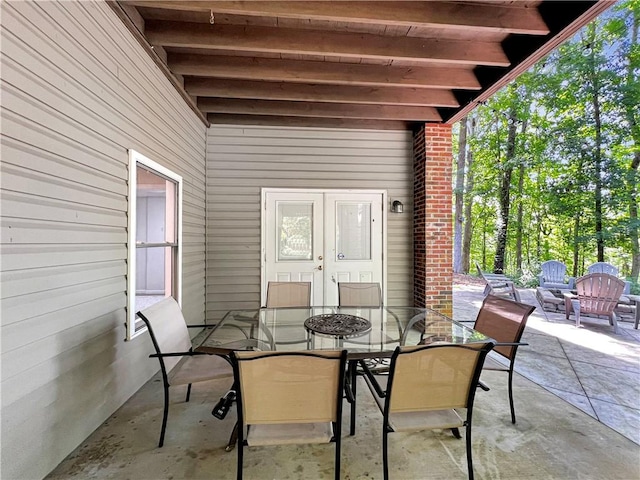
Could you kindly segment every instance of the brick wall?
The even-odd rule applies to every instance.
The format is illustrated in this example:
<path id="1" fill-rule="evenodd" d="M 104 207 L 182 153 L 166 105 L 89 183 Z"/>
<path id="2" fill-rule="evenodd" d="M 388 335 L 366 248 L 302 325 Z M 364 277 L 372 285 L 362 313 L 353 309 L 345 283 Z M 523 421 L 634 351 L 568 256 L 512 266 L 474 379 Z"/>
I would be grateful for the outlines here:
<path id="1" fill-rule="evenodd" d="M 452 258 L 453 242 L 452 219 L 452 147 L 451 126 L 444 124 L 426 124 L 414 133 L 414 298 L 415 306 L 428 306 L 447 315 L 452 316 L 452 291 L 453 275 Z"/>

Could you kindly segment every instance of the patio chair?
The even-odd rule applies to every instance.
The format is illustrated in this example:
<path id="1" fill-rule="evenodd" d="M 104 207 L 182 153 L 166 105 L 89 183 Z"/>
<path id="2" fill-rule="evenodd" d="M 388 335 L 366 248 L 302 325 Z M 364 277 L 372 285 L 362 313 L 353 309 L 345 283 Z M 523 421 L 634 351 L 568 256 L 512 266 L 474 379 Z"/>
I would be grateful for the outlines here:
<path id="1" fill-rule="evenodd" d="M 382 306 L 382 298 L 380 284 L 376 282 L 338 282 L 339 304 L 340 307 L 378 308 Z M 369 368 L 374 370 L 378 373 L 388 373 L 389 358 L 372 358 L 367 361 Z M 382 341 L 388 342 L 401 340 L 400 338 L 393 340 L 385 334 L 381 332 L 372 332 L 368 335 L 381 335 L 386 337 Z M 395 317 L 400 335 L 402 334 L 400 322 L 392 311 L 387 314 Z M 358 339 L 351 339 L 351 342 L 358 343 Z M 349 381 L 355 382 L 355 377 Z"/>
<path id="2" fill-rule="evenodd" d="M 279 282 L 269 281 L 267 289 L 266 307 L 271 308 L 294 307 L 306 307 L 310 306 L 311 290 L 311 282 Z"/>
<path id="3" fill-rule="evenodd" d="M 232 352 L 232 360 L 239 387 L 237 396 L 238 424 L 237 480 L 242 480 L 244 447 L 309 443 L 335 443 L 335 478 L 340 479 L 342 399 L 347 351 L 311 351 L 296 352 Z"/>
<path id="4" fill-rule="evenodd" d="M 156 353 L 149 356 L 158 358 L 163 381 L 164 395 L 164 404 L 162 425 L 158 447 L 163 447 L 168 416 L 169 402 L 169 390 L 171 386 L 180 385 L 187 385 L 186 402 L 190 400 L 191 387 L 193 383 L 225 378 L 233 379 L 233 372 L 230 362 L 224 357 L 193 352 L 191 341 L 188 328 L 201 328 L 207 325 L 198 325 L 188 326 L 185 321 L 180 308 L 174 298 L 168 297 L 137 313 L 146 325 L 154 348 Z"/>
<path id="5" fill-rule="evenodd" d="M 373 308 L 378 308 L 382 306 L 382 298 L 380 284 L 376 282 L 338 282 L 338 289 L 339 307 L 346 307 Z M 363 373 L 357 369 L 358 361 L 351 361 L 349 366 L 347 378 L 348 385 L 347 394 L 347 399 L 351 406 L 351 416 L 350 435 L 355 434 L 356 406 L 357 397 L 356 393 L 357 379 L 357 375 Z M 389 363 L 389 359 L 385 358 L 371 358 L 366 360 L 367 366 L 377 374 L 384 374 L 388 373 Z M 382 332 L 372 332 L 367 335 L 386 335 Z M 358 343 L 358 339 L 351 339 L 351 343 Z M 385 341 L 392 341 L 388 337 Z"/>
<path id="6" fill-rule="evenodd" d="M 311 289 L 311 282 L 279 282 L 269 281 L 267 288 L 266 308 L 298 308 L 310 307 Z M 275 344 L 281 344 L 292 345 L 296 344 L 305 345 L 309 348 L 310 340 L 308 336 L 285 339 L 279 338 L 274 344 L 272 350 L 276 349 Z M 304 315 L 303 312 L 288 312 L 296 315 Z M 286 315 L 287 312 L 278 312 L 277 315 Z M 308 317 L 311 314 L 309 310 Z"/>
<path id="7" fill-rule="evenodd" d="M 611 264 L 606 262 L 596 262 L 587 268 L 587 274 L 596 273 L 603 273 L 611 275 L 615 277 L 619 277 L 619 272 L 618 268 Z M 622 294 L 625 295 L 630 294 L 631 282 L 629 281 L 623 280 L 624 284 L 624 288 Z"/>
<path id="8" fill-rule="evenodd" d="M 539 276 L 539 286 L 548 289 L 566 289 L 570 290 L 574 288 L 575 284 L 575 277 L 567 277 L 566 273 L 567 269 L 565 264 L 556 260 L 550 260 L 541 264 L 541 272 Z"/>
<path id="9" fill-rule="evenodd" d="M 379 283 L 359 282 L 338 282 L 339 306 L 344 307 L 367 307 L 376 308 L 382 306 L 382 299 L 380 285 Z"/>
<path id="10" fill-rule="evenodd" d="M 571 313 L 575 312 L 576 327 L 580 327 L 581 314 L 589 314 L 608 317 L 610 323 L 614 328 L 614 333 L 619 333 L 616 315 L 614 311 L 619 301 L 625 287 L 624 282 L 615 276 L 605 273 L 592 273 L 576 279 L 576 295 L 565 294 L 565 314 L 567 321 Z"/>
<path id="11" fill-rule="evenodd" d="M 423 346 L 397 347 L 391 359 L 390 372 L 388 376 L 377 376 L 370 373 L 363 364 L 366 373 L 365 380 L 383 416 L 383 474 L 385 480 L 389 480 L 388 437 L 389 433 L 441 429 L 451 429 L 456 438 L 461 438 L 459 428 L 464 427 L 466 431 L 466 447 L 468 474 L 469 478 L 473 479 L 471 431 L 474 397 L 480 374 L 486 356 L 493 346 L 493 342 L 478 344 L 444 344 Z M 455 409 L 466 409 L 466 414 L 460 414 Z"/>
<path id="12" fill-rule="evenodd" d="M 496 274 L 483 272 L 479 264 L 476 261 L 476 266 L 479 276 L 484 280 L 485 284 L 484 295 L 494 295 L 507 297 L 519 302 L 520 300 L 520 295 L 513 281 L 511 281 L 505 274 Z"/>
<path id="13" fill-rule="evenodd" d="M 516 424 L 516 419 L 513 395 L 513 374 L 516 355 L 518 347 L 526 345 L 520 341 L 528 319 L 536 307 L 492 295 L 488 295 L 484 300 L 472 328 L 493 339 L 499 344 L 508 344 L 506 345 L 495 345 L 494 352 L 508 361 L 508 367 L 491 357 L 487 357 L 484 366 L 484 370 L 490 370 L 508 372 L 508 392 L 512 424 Z M 481 381 L 479 386 L 487 392 L 489 388 Z"/>

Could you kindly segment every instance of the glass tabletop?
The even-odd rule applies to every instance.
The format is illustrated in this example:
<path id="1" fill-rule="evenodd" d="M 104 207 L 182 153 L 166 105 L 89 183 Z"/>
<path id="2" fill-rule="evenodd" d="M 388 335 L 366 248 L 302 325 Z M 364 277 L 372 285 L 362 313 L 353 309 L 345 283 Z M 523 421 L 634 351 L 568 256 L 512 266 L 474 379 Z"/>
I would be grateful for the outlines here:
<path id="1" fill-rule="evenodd" d="M 211 353 L 227 353 L 232 350 L 272 350 L 289 351 L 315 349 L 347 349 L 351 359 L 390 356 L 398 345 L 429 344 L 439 342 L 462 344 L 488 341 L 488 337 L 459 322 L 428 308 L 392 306 L 376 308 L 322 306 L 301 308 L 265 308 L 250 310 L 235 310 L 228 312 L 218 324 L 209 332 L 196 350 Z"/>

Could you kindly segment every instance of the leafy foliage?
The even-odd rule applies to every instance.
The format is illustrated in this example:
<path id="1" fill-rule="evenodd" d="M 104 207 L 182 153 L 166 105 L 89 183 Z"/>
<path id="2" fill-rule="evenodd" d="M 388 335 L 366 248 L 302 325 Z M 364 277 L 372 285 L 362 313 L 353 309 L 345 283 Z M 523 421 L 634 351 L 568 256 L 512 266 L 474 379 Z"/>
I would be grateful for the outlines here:
<path id="1" fill-rule="evenodd" d="M 500 255 L 501 229 L 507 223 L 504 251 L 504 273 L 521 278 L 523 283 L 532 282 L 542 262 L 551 259 L 562 260 L 574 275 L 583 275 L 587 266 L 596 261 L 607 261 L 617 266 L 623 274 L 637 283 L 640 270 L 638 203 L 638 164 L 640 160 L 640 46 L 638 40 L 638 26 L 640 19 L 640 0 L 627 0 L 618 4 L 580 32 L 529 71 L 504 88 L 473 113 L 475 125 L 468 137 L 466 147 L 473 155 L 473 191 L 465 191 L 465 201 L 471 202 L 471 214 L 472 238 L 470 249 L 471 266 L 476 260 L 485 270 L 491 270 Z M 506 178 L 508 183 L 508 218 L 500 218 L 506 212 L 501 184 Z"/>

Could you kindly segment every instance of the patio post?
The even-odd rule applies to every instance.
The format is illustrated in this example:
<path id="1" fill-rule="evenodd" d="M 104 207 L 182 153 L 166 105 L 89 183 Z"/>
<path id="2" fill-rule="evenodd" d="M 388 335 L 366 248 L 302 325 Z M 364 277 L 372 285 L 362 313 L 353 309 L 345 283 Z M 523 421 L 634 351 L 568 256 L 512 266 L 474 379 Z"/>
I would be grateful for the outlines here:
<path id="1" fill-rule="evenodd" d="M 452 316 L 452 290 L 453 278 L 452 255 L 453 241 L 452 220 L 452 146 L 451 125 L 428 123 L 420 126 L 414 133 L 413 140 L 414 164 L 414 305 L 422 307 L 426 306 Z"/>

